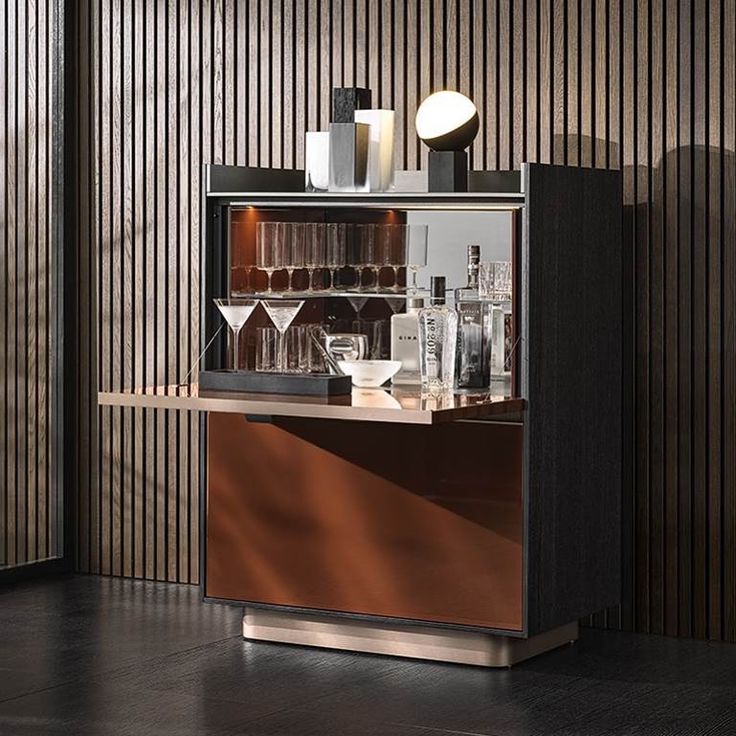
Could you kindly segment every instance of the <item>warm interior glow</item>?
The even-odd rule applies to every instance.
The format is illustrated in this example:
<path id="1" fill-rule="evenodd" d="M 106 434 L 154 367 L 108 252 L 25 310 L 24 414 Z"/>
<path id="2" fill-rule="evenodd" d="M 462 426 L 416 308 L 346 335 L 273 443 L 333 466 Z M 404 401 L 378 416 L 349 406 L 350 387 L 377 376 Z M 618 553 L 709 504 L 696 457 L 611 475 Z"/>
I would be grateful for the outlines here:
<path id="1" fill-rule="evenodd" d="M 441 91 L 431 95 L 424 100 L 417 111 L 415 124 L 418 136 L 424 141 L 442 136 L 460 127 L 472 118 L 477 111 L 473 102 L 467 96 L 455 91 Z"/>

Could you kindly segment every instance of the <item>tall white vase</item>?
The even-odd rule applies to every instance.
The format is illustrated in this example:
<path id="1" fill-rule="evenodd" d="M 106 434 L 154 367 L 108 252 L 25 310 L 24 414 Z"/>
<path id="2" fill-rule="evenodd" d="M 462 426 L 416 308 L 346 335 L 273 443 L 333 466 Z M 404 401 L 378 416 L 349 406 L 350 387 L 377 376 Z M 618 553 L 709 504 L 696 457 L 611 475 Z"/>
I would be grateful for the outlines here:
<path id="1" fill-rule="evenodd" d="M 305 191 L 327 191 L 329 182 L 330 150 L 330 132 L 307 132 L 305 139 Z"/>
<path id="2" fill-rule="evenodd" d="M 384 192 L 393 189 L 394 165 L 394 134 L 395 114 L 394 110 L 375 109 L 355 111 L 355 122 L 364 123 L 370 125 L 368 157 L 368 191 L 375 192 Z"/>

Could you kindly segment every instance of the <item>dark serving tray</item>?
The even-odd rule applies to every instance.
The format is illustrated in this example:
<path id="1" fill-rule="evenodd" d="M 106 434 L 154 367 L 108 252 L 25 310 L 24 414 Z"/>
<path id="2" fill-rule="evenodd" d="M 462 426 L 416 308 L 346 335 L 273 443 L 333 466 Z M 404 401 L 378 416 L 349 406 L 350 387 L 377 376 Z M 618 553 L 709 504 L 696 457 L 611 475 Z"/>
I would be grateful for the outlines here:
<path id="1" fill-rule="evenodd" d="M 221 369 L 199 372 L 199 388 L 205 390 L 245 393 L 257 393 L 320 396 L 334 396 L 350 394 L 352 389 L 350 376 L 326 374 L 282 374 L 276 373 Z"/>

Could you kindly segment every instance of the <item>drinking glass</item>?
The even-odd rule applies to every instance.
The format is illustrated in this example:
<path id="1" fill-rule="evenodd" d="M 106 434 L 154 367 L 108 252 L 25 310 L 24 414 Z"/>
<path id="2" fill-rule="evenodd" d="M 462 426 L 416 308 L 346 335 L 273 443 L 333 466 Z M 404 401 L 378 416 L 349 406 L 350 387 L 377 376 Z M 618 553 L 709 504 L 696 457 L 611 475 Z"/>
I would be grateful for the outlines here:
<path id="1" fill-rule="evenodd" d="M 242 328 L 258 304 L 258 300 L 252 299 L 228 298 L 214 299 L 214 302 L 231 329 L 232 335 L 233 370 L 237 371 L 239 368 L 238 349 L 239 345 L 239 335 Z"/>
<path id="2" fill-rule="evenodd" d="M 277 332 L 275 328 L 271 327 L 259 327 L 256 331 L 256 371 L 261 372 L 273 372 L 276 368 L 276 354 Z"/>
<path id="3" fill-rule="evenodd" d="M 276 299 L 278 300 L 264 300 L 262 303 L 271 320 L 279 333 L 279 337 L 277 355 L 277 371 L 284 374 L 287 370 L 286 359 L 286 332 L 299 311 L 304 304 L 304 300 Z"/>
<path id="4" fill-rule="evenodd" d="M 482 300 L 491 302 L 510 301 L 512 293 L 512 264 L 508 261 L 497 261 L 493 262 L 484 262 L 479 265 L 479 296 Z"/>
<path id="5" fill-rule="evenodd" d="M 286 233 L 284 254 L 285 258 L 284 263 L 286 269 L 288 273 L 288 291 L 294 291 L 292 279 L 294 270 L 305 268 L 305 228 L 304 223 L 291 223 L 286 225 Z"/>
<path id="6" fill-rule="evenodd" d="M 261 270 L 266 272 L 268 277 L 268 293 L 272 293 L 272 276 L 274 272 L 282 269 L 284 260 L 283 255 L 285 224 L 276 222 L 257 222 L 256 252 L 256 266 Z"/>
<path id="7" fill-rule="evenodd" d="M 326 263 L 330 271 L 330 291 L 336 291 L 335 280 L 336 272 L 346 265 L 346 225 L 343 223 L 327 223 L 326 228 Z"/>
<path id="8" fill-rule="evenodd" d="M 309 276 L 309 282 L 308 291 L 314 291 L 313 275 L 316 270 L 324 268 L 326 260 L 325 227 L 323 223 L 306 223 L 305 228 L 305 267 L 307 268 Z"/>
<path id="9" fill-rule="evenodd" d="M 405 255 L 404 260 L 406 265 L 412 276 L 412 281 L 410 289 L 411 293 L 416 293 L 418 289 L 417 284 L 417 273 L 419 269 L 427 265 L 428 233 L 428 225 L 421 225 L 413 224 L 406 227 L 407 231 L 405 239 Z"/>

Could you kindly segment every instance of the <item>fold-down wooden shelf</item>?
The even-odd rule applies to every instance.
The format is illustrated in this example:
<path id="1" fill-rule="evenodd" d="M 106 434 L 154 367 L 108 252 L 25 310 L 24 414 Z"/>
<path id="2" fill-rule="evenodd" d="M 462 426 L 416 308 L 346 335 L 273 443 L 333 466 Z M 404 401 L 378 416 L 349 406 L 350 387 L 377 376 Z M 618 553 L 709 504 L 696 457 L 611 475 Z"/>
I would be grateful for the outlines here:
<path id="1" fill-rule="evenodd" d="M 455 394 L 435 397 L 423 397 L 419 391 L 406 390 L 354 389 L 352 395 L 339 397 L 303 397 L 297 396 L 225 393 L 199 390 L 197 383 L 180 386 L 164 386 L 132 389 L 115 392 L 98 392 L 99 405 L 123 406 L 225 413 L 235 413 L 258 416 L 333 419 L 341 420 L 433 425 L 452 421 L 487 419 L 510 421 L 521 421 L 525 401 L 519 398 L 511 399 L 483 392 Z"/>

